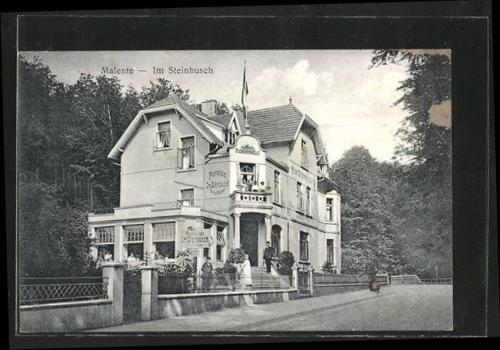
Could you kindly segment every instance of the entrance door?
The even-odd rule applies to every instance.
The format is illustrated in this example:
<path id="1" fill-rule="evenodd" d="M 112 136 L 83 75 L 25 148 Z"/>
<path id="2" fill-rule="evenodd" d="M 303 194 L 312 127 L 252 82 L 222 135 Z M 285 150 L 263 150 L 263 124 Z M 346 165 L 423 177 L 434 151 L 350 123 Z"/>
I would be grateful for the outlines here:
<path id="1" fill-rule="evenodd" d="M 249 255 L 249 259 L 252 266 L 258 266 L 258 220 L 255 218 L 248 218 L 244 216 L 246 215 L 241 215 L 240 222 L 240 238 L 241 246 L 248 255 Z"/>

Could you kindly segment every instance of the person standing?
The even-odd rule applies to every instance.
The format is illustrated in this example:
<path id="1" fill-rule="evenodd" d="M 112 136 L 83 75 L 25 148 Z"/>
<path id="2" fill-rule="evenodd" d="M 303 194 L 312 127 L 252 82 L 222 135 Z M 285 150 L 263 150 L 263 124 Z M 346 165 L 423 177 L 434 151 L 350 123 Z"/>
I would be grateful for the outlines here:
<path id="1" fill-rule="evenodd" d="M 251 264 L 249 260 L 249 256 L 247 253 L 245 256 L 245 260 L 242 265 L 242 269 L 240 277 L 240 283 L 243 289 L 247 289 L 249 287 L 253 285 L 251 273 Z"/>
<path id="2" fill-rule="evenodd" d="M 266 241 L 265 246 L 266 244 L 266 248 L 264 249 L 264 253 L 263 255 L 266 267 L 267 274 L 271 272 L 272 260 L 275 256 L 274 248 L 272 247 L 269 241 Z"/>
<path id="3" fill-rule="evenodd" d="M 213 270 L 213 266 L 210 261 L 210 257 L 208 255 L 201 269 L 202 275 L 202 290 L 208 291 L 210 287 L 211 283 L 212 276 Z"/>

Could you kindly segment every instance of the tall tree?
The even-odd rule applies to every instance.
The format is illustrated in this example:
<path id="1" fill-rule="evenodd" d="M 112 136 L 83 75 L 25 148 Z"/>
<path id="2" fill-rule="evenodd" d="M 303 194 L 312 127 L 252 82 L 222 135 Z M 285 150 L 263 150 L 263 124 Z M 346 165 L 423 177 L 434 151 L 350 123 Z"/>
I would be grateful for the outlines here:
<path id="1" fill-rule="evenodd" d="M 396 152 L 397 160 L 402 162 L 404 170 L 394 209 L 399 219 L 397 224 L 406 254 L 421 273 L 429 275 L 436 273 L 452 275 L 452 196 L 451 127 L 451 60 L 449 52 L 444 51 L 376 50 L 372 59 L 373 67 L 406 61 L 408 65 L 408 78 L 401 82 L 399 89 L 403 91 L 403 97 L 394 103 L 401 104 L 408 114 L 397 134 L 399 142 Z"/>
<path id="2" fill-rule="evenodd" d="M 389 190 L 391 183 L 384 175 L 381 165 L 373 158 L 367 149 L 362 146 L 356 146 L 345 152 L 342 158 L 333 164 L 330 175 L 341 188 L 342 196 L 341 216 L 342 224 L 342 264 L 344 273 L 372 273 L 378 270 L 394 273 L 400 273 L 404 268 L 396 240 L 392 214 L 389 209 L 391 200 Z"/>

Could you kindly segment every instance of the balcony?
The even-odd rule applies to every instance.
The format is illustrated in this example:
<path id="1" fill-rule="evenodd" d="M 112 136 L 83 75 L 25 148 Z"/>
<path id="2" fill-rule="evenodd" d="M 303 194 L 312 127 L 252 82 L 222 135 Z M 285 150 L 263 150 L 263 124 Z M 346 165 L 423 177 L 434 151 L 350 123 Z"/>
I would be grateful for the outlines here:
<path id="1" fill-rule="evenodd" d="M 234 207 L 248 208 L 265 209 L 272 209 L 273 206 L 272 201 L 272 193 L 267 191 L 263 192 L 253 191 L 249 191 L 235 190 L 231 196 Z"/>

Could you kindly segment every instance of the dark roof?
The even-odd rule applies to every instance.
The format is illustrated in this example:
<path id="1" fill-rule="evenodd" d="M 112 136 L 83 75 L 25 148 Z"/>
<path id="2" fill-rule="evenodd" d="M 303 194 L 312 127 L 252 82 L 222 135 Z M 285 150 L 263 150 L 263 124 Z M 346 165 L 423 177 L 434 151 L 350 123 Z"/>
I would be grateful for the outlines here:
<path id="1" fill-rule="evenodd" d="M 193 121 L 197 124 L 197 126 L 207 134 L 213 141 L 221 146 L 225 145 L 201 120 L 198 116 L 208 119 L 208 116 L 204 113 L 194 108 L 174 94 L 169 94 L 169 96 L 148 106 L 143 110 L 146 112 L 150 109 L 168 106 L 176 104 L 188 113 Z"/>
<path id="2" fill-rule="evenodd" d="M 223 113 L 225 114 L 220 114 L 213 116 L 207 116 L 207 119 L 223 125 L 223 126 L 228 127 L 230 122 L 232 118 L 232 113 Z"/>
<path id="3" fill-rule="evenodd" d="M 303 118 L 303 114 L 292 104 L 289 104 L 281 106 L 273 107 L 250 111 L 248 113 L 248 124 L 249 122 L 251 132 L 263 143 L 290 141 L 294 141 L 295 136 Z M 242 115 L 240 121 L 240 126 L 244 129 L 244 123 Z"/>

